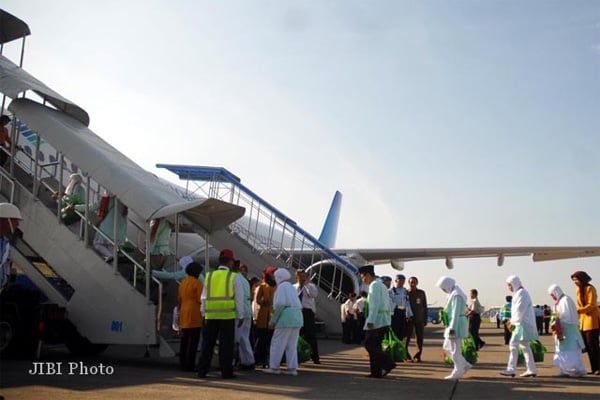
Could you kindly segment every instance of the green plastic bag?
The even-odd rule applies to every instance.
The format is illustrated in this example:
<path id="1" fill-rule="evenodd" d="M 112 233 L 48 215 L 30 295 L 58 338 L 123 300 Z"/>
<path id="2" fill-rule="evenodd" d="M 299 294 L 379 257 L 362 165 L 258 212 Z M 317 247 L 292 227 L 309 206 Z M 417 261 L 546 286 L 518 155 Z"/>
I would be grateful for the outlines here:
<path id="1" fill-rule="evenodd" d="M 534 362 L 544 362 L 544 355 L 547 351 L 547 348 L 538 340 L 533 340 L 529 342 L 534 358 Z M 518 365 L 522 365 L 525 364 L 524 356 L 522 348 L 519 345 L 518 352 Z"/>
<path id="2" fill-rule="evenodd" d="M 478 353 L 476 345 L 472 335 L 470 333 L 469 336 L 463 339 L 461 345 L 461 352 L 466 361 L 472 365 L 477 363 L 478 359 Z M 446 355 L 444 360 L 448 364 L 452 365 L 453 363 L 452 359 Z"/>
<path id="3" fill-rule="evenodd" d="M 385 333 L 382 343 L 382 347 L 385 353 L 389 354 L 393 361 L 398 362 L 404 361 L 407 357 L 407 352 L 406 348 L 404 344 L 395 334 L 391 328 Z"/>
<path id="4" fill-rule="evenodd" d="M 312 351 L 309 343 L 304 339 L 300 336 L 298 338 L 297 350 L 298 354 L 298 362 L 299 364 L 307 361 L 311 359 L 311 351 Z"/>

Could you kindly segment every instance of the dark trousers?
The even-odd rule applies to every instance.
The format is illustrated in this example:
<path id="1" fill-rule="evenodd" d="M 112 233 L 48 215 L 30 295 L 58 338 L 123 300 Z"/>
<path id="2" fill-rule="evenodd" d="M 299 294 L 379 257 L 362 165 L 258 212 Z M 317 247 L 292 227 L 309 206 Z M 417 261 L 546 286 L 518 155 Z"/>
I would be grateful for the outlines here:
<path id="1" fill-rule="evenodd" d="M 538 332 L 538 334 L 543 334 L 543 316 L 536 316 L 536 325 Z"/>
<path id="2" fill-rule="evenodd" d="M 365 331 L 365 335 L 364 346 L 369 354 L 370 370 L 372 376 L 377 377 L 381 377 L 384 370 L 390 370 L 395 367 L 395 363 L 388 354 L 383 351 L 382 346 L 382 342 L 384 335 L 388 330 L 389 326 L 379 328 Z"/>
<path id="3" fill-rule="evenodd" d="M 234 335 L 235 329 L 235 319 L 217 320 L 219 319 L 207 319 L 202 330 L 202 338 L 201 355 L 199 361 L 198 372 L 199 376 L 204 376 L 209 372 L 212 360 L 212 356 L 217 339 L 219 340 L 219 364 L 221 371 L 222 377 L 227 378 L 233 376 Z"/>
<path id="4" fill-rule="evenodd" d="M 600 346 L 599 341 L 600 333 L 600 329 L 592 329 L 594 330 L 581 331 L 581 333 L 588 355 L 592 372 L 595 371 L 600 371 Z"/>
<path id="5" fill-rule="evenodd" d="M 342 323 L 342 339 L 343 343 L 350 344 L 358 342 L 356 337 L 357 331 L 357 327 L 356 320 L 350 317 L 346 321 Z"/>
<path id="6" fill-rule="evenodd" d="M 408 321 L 405 342 L 405 346 L 408 352 L 408 347 L 410 343 L 411 338 L 414 332 L 416 336 L 417 348 L 417 353 L 414 354 L 414 358 L 420 359 L 423 348 L 423 344 L 424 332 L 425 323 L 412 319 Z"/>
<path id="7" fill-rule="evenodd" d="M 255 362 L 258 365 L 268 365 L 269 361 L 269 352 L 271 341 L 274 331 L 275 330 L 264 328 L 255 328 L 256 341 L 254 350 Z"/>
<path id="8" fill-rule="evenodd" d="M 478 350 L 483 342 L 480 337 L 479 334 L 480 327 L 481 323 L 481 319 L 480 314 L 472 314 L 469 318 L 469 332 L 473 337 L 475 344 Z"/>
<path id="9" fill-rule="evenodd" d="M 406 310 L 401 310 L 396 308 L 392 316 L 391 325 L 392 329 L 398 338 L 398 339 L 403 340 L 406 335 L 407 325 L 406 314 Z"/>
<path id="10" fill-rule="evenodd" d="M 549 333 L 550 318 L 544 318 L 544 332 L 547 336 Z"/>
<path id="11" fill-rule="evenodd" d="M 506 345 L 508 345 L 510 341 L 512 334 L 511 330 L 508 327 L 508 322 L 503 322 L 504 336 L 504 341 Z"/>
<path id="12" fill-rule="evenodd" d="M 315 315 L 312 309 L 304 308 L 303 307 L 302 311 L 304 322 L 303 326 L 300 330 L 300 334 L 309 344 L 311 348 L 311 359 L 314 361 L 319 361 L 319 356 L 318 345 L 316 335 Z"/>
<path id="13" fill-rule="evenodd" d="M 365 321 L 364 314 L 360 313 L 359 313 L 357 317 L 357 342 L 355 343 L 359 344 L 363 343 L 365 335 L 365 331 L 362 329 L 364 329 Z"/>
<path id="14" fill-rule="evenodd" d="M 201 329 L 200 327 L 197 328 L 193 328 L 181 329 L 182 335 L 180 345 L 180 352 L 179 356 L 180 362 L 180 368 L 185 371 L 195 371 L 195 365 L 197 350 L 200 337 Z"/>

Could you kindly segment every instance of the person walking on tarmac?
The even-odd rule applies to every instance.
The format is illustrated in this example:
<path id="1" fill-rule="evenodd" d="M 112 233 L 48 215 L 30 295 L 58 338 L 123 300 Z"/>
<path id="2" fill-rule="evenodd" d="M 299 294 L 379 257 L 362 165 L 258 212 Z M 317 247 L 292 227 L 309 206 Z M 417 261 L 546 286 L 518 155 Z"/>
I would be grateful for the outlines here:
<path id="1" fill-rule="evenodd" d="M 219 362 L 222 379 L 228 379 L 235 378 L 233 371 L 234 345 L 234 337 L 237 317 L 237 324 L 240 328 L 244 322 L 244 309 L 243 300 L 244 292 L 239 279 L 235 279 L 236 273 L 231 270 L 236 260 L 233 253 L 230 249 L 224 249 L 220 252 L 218 269 L 207 274 L 201 298 L 201 311 L 205 318 L 205 322 L 202 332 L 202 339 L 201 354 L 198 367 L 198 377 L 203 378 L 209 373 L 215 344 L 219 339 Z"/>
<path id="2" fill-rule="evenodd" d="M 10 235 L 15 233 L 22 219 L 20 211 L 15 205 L 8 203 L 0 203 L 0 288 L 2 288 L 9 283 L 11 272 L 11 261 L 9 257 L 10 253 Z"/>

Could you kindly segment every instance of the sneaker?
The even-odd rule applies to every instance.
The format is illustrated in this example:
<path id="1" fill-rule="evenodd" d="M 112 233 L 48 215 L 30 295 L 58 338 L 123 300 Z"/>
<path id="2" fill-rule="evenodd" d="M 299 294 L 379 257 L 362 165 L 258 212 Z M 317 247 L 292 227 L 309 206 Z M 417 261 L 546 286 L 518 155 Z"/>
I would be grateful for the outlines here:
<path id="1" fill-rule="evenodd" d="M 281 373 L 285 375 L 296 376 L 298 375 L 298 373 L 296 369 L 289 369 L 285 370 L 281 370 Z"/>
<path id="2" fill-rule="evenodd" d="M 262 372 L 269 374 L 277 375 L 281 374 L 281 370 L 279 369 L 265 368 L 267 369 L 263 369 Z"/>
<path id="3" fill-rule="evenodd" d="M 461 374 L 457 374 L 453 373 L 443 378 L 446 380 L 457 380 L 462 378 L 462 376 Z"/>

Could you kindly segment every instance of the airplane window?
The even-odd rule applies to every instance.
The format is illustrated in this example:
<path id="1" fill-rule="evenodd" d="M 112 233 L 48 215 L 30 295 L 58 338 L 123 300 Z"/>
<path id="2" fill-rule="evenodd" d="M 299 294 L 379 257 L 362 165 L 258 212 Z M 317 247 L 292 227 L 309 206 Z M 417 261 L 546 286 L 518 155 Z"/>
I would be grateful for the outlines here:
<path id="1" fill-rule="evenodd" d="M 56 157 L 52 156 L 54 155 L 49 155 L 49 162 L 52 163 L 53 163 L 57 161 Z"/>
<path id="2" fill-rule="evenodd" d="M 38 155 L 38 157 L 39 161 L 44 162 L 45 157 L 43 152 L 40 151 Z"/>
<path id="3" fill-rule="evenodd" d="M 71 163 L 71 169 L 73 173 L 77 173 L 78 169 L 78 167 L 73 163 Z"/>
<path id="4" fill-rule="evenodd" d="M 25 147 L 24 145 L 24 149 L 25 153 L 27 153 L 30 157 L 32 154 L 32 152 L 31 147 L 26 145 Z"/>

